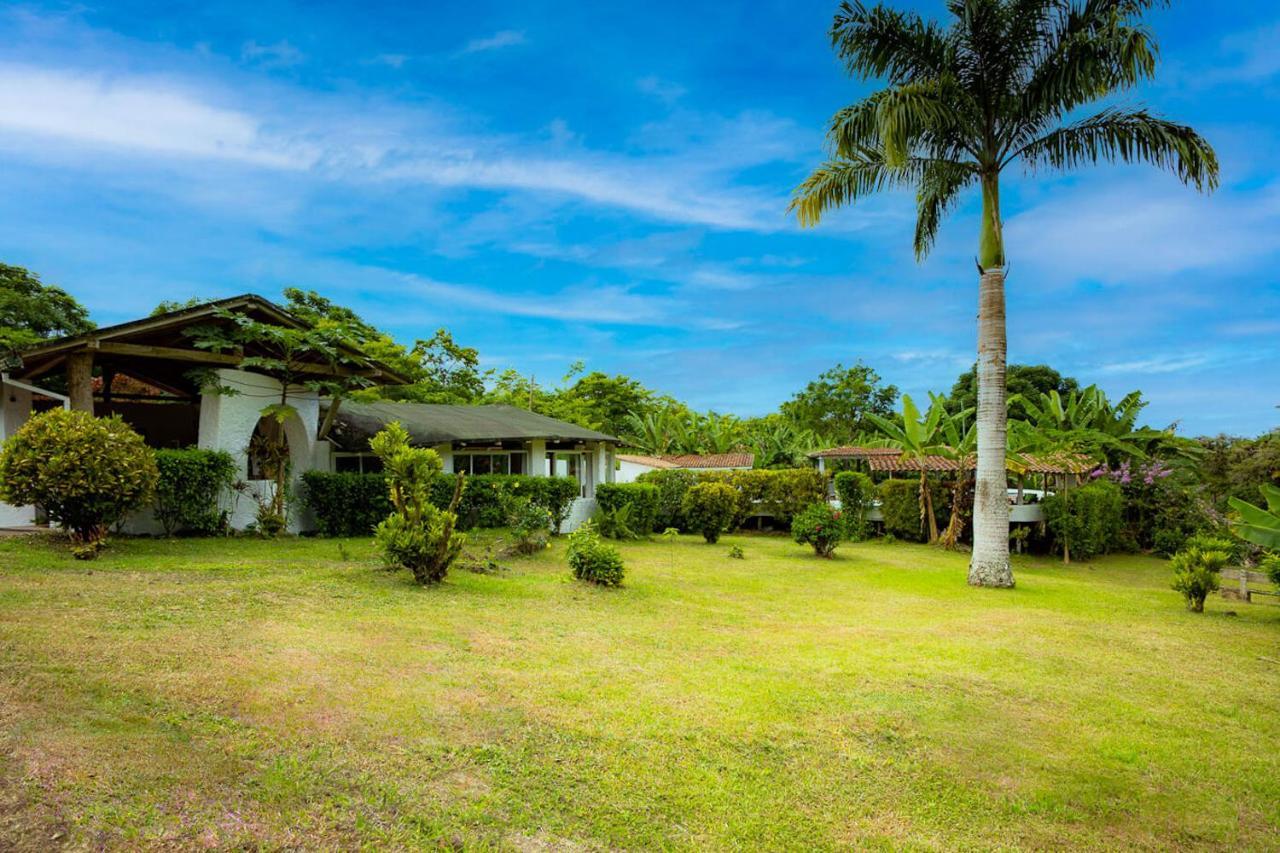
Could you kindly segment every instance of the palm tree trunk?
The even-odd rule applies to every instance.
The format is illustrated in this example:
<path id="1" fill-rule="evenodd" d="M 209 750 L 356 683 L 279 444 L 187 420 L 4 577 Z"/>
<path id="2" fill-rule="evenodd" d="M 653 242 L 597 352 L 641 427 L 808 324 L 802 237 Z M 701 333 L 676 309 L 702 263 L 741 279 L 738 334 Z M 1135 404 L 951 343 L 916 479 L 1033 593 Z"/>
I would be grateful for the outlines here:
<path id="1" fill-rule="evenodd" d="M 1006 453 L 1007 449 L 1006 372 L 1007 345 L 1004 290 L 1005 276 L 997 177 L 983 179 L 984 213 L 980 263 L 982 267 L 979 298 L 977 446 L 973 546 L 968 582 L 974 586 L 1012 587 L 1014 583 L 1009 557 L 1009 509 L 1007 491 Z"/>

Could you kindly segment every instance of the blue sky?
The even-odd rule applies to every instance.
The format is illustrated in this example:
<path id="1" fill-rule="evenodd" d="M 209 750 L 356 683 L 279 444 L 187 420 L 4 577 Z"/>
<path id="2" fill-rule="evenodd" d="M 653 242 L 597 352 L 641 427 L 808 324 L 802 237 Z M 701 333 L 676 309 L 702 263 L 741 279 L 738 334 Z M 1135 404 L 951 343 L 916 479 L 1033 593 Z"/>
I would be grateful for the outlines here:
<path id="1" fill-rule="evenodd" d="M 789 192 L 821 157 L 823 123 L 837 108 L 869 90 L 843 76 L 825 39 L 835 2 L 480 3 L 212 3 L 7 5 L 0 16 L 0 259 L 32 268 L 82 298 L 101 324 L 131 319 L 163 300 L 254 291 L 274 298 L 288 284 L 314 289 L 354 307 L 407 342 L 445 325 L 494 367 L 514 366 L 553 384 L 576 359 L 593 369 L 626 373 L 697 406 L 748 415 L 765 413 L 834 362 L 864 360 L 909 393 L 944 390 L 974 358 L 976 301 L 974 204 L 958 211 L 927 263 L 911 256 L 912 199 L 894 194 L 833 216 L 818 229 L 801 230 L 784 215 Z M 1258 433 L 1280 423 L 1280 12 L 1268 1 L 1183 3 L 1151 16 L 1165 57 L 1158 82 L 1129 99 L 1195 125 L 1216 145 L 1223 164 L 1223 188 L 1206 198 L 1147 168 L 1102 168 L 1066 177 L 1010 175 L 1005 188 L 1011 361 L 1049 364 L 1116 393 L 1144 389 L 1154 426 L 1179 420 L 1187 433 Z M 941 14 L 941 2 L 916 4 L 926 14 Z"/>

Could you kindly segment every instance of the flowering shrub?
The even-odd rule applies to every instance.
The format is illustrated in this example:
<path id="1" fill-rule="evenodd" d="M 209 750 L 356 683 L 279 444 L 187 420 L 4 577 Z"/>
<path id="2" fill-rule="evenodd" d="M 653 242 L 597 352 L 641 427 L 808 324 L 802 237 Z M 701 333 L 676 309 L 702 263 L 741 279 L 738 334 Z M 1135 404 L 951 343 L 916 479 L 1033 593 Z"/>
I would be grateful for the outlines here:
<path id="1" fill-rule="evenodd" d="M 111 526 L 151 499 L 159 476 L 154 455 L 137 432 L 117 416 L 99 419 L 86 412 L 55 409 L 34 416 L 5 442 L 0 459 L 0 498 L 15 505 L 37 504 L 69 533 L 77 559 L 93 559 L 97 554 Z"/>
<path id="2" fill-rule="evenodd" d="M 1103 465 L 1090 472 L 1089 477 L 1093 482 L 1110 482 L 1119 486 L 1124 501 L 1122 538 L 1129 547 L 1152 551 L 1168 555 L 1183 549 L 1188 539 L 1209 526 L 1210 520 L 1195 477 L 1190 472 L 1175 470 L 1159 459 L 1136 464 L 1125 461 L 1113 469 Z"/>
<path id="3" fill-rule="evenodd" d="M 812 545 L 816 557 L 831 558 L 845 532 L 841 513 L 826 502 L 812 504 L 793 518 L 791 530 L 793 538 L 797 543 Z"/>

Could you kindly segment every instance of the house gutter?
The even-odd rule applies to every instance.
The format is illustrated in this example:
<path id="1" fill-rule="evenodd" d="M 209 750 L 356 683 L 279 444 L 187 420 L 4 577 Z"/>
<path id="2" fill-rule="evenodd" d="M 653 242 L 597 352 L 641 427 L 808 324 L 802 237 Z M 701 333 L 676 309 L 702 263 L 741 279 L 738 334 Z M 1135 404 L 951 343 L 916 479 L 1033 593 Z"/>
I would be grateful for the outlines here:
<path id="1" fill-rule="evenodd" d="M 6 373 L 0 373 L 0 384 L 7 385 L 61 401 L 64 410 L 69 410 L 71 407 L 70 397 L 68 396 L 13 379 Z"/>

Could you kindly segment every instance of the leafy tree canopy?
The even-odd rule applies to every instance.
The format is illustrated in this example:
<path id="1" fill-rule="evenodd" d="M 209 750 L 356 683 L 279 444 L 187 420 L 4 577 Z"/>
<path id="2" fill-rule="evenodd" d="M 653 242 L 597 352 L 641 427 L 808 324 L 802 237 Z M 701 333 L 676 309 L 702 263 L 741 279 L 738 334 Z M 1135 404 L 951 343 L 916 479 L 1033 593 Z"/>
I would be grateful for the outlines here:
<path id="1" fill-rule="evenodd" d="M 1007 367 L 1006 385 L 1011 398 L 1016 395 L 1037 401 L 1042 394 L 1048 394 L 1053 391 L 1064 397 L 1080 388 L 1076 378 L 1064 376 L 1048 365 L 1028 365 L 1012 364 Z M 977 409 L 977 389 L 976 368 L 971 368 L 957 378 L 946 401 L 947 410 L 954 413 L 966 409 Z M 1012 400 L 1009 407 L 1009 418 L 1026 421 L 1031 417 L 1020 400 Z"/>
<path id="2" fill-rule="evenodd" d="M 59 287 L 42 283 L 38 275 L 22 267 L 0 263 L 0 357 L 33 345 L 42 340 L 85 333 L 96 327 L 89 319 L 88 311 L 75 299 Z"/>
<path id="3" fill-rule="evenodd" d="M 859 362 L 847 368 L 839 364 L 823 373 L 781 406 L 781 413 L 801 430 L 808 430 L 835 444 L 853 443 L 858 435 L 873 428 L 867 414 L 891 415 L 899 392 L 894 385 L 882 385 L 880 376 L 870 367 Z"/>

